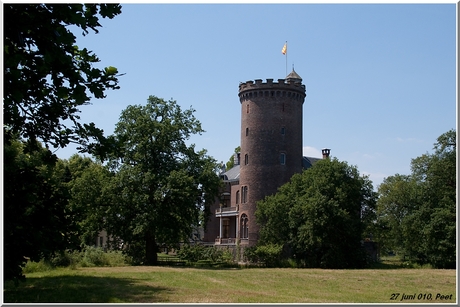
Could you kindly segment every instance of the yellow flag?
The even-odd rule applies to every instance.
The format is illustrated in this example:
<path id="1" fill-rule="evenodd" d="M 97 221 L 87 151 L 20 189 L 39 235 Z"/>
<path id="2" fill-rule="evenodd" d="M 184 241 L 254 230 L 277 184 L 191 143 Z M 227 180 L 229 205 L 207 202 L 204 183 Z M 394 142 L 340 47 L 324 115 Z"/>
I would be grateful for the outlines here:
<path id="1" fill-rule="evenodd" d="M 283 47 L 281 52 L 283 52 L 281 53 L 285 55 L 287 51 L 287 43 L 285 43 Z"/>

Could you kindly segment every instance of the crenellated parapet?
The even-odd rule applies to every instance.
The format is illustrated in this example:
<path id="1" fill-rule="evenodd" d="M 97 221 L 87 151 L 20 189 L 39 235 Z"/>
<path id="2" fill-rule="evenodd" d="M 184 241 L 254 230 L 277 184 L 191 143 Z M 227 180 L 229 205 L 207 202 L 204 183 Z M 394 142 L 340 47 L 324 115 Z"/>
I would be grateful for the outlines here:
<path id="1" fill-rule="evenodd" d="M 266 79 L 265 84 L 261 79 L 257 79 L 253 81 L 248 81 L 244 83 L 240 83 L 239 88 L 239 94 L 240 102 L 257 98 L 269 98 L 271 97 L 276 98 L 281 98 L 281 97 L 294 100 L 300 100 L 303 102 L 306 96 L 306 87 L 301 83 L 301 79 L 289 79 L 288 81 L 285 79 L 278 79 L 278 82 L 273 82 L 273 79 Z"/>

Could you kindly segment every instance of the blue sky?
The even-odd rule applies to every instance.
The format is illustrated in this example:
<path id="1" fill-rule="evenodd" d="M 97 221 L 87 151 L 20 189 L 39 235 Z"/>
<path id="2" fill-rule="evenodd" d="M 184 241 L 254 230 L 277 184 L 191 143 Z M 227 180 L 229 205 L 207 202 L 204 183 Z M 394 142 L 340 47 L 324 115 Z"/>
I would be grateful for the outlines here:
<path id="1" fill-rule="evenodd" d="M 307 95 L 303 108 L 303 137 L 304 155 L 321 158 L 321 148 L 331 148 L 331 156 L 357 166 L 360 173 L 369 175 L 375 187 L 386 177 L 396 174 L 410 174 L 410 160 L 431 151 L 438 136 L 456 126 L 456 4 L 123 4 L 122 14 L 111 20 L 102 19 L 100 33 L 78 38 L 78 44 L 95 52 L 101 60 L 100 67 L 115 66 L 124 76 L 120 78 L 120 90 L 110 91 L 105 99 L 92 101 L 92 105 L 81 108 L 81 122 L 93 122 L 108 134 L 112 134 L 120 114 L 128 105 L 145 104 L 149 95 L 176 100 L 184 110 L 192 106 L 206 133 L 191 139 L 198 149 L 205 148 L 216 160 L 226 162 L 240 142 L 240 105 L 238 97 L 238 83 L 254 79 L 283 78 L 291 71 L 293 65 L 307 87 Z M 65 159 L 76 153 L 75 147 L 70 146 L 55 153 Z M 280 49 L 288 42 L 287 62 Z"/>

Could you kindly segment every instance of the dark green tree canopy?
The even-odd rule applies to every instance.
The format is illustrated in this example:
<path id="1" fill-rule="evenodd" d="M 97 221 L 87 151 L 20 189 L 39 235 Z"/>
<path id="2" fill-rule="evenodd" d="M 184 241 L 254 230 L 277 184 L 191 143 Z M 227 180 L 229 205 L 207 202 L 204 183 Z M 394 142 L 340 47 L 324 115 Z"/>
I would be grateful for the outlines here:
<path id="1" fill-rule="evenodd" d="M 85 48 L 81 49 L 76 44 L 76 37 L 71 33 L 72 25 L 80 28 L 86 36 L 90 29 L 97 33 L 100 26 L 99 17 L 112 18 L 121 13 L 121 5 L 115 4 L 4 4 L 4 129 L 6 141 L 18 136 L 27 140 L 33 145 L 35 140 L 39 140 L 47 146 L 64 147 L 71 142 L 82 144 L 81 150 L 92 150 L 96 145 L 89 141 L 93 138 L 99 141 L 103 138 L 102 131 L 92 124 L 79 124 L 78 107 L 89 103 L 91 97 L 104 98 L 106 89 L 118 89 L 117 69 L 113 67 L 100 69 L 93 66 L 100 60 L 93 52 Z"/>
<path id="2" fill-rule="evenodd" d="M 64 172 L 56 172 L 55 165 L 49 162 L 51 153 L 40 145 L 36 144 L 37 149 L 31 153 L 24 152 L 25 143 L 17 140 L 4 146 L 4 202 L 3 206 L 4 218 L 4 276 L 5 280 L 22 278 L 22 268 L 26 262 L 26 256 L 33 261 L 38 261 L 44 257 L 49 257 L 55 251 L 65 249 L 74 243 L 72 215 L 68 210 L 69 193 L 65 183 L 69 179 Z"/>
<path id="3" fill-rule="evenodd" d="M 361 243 L 364 227 L 361 217 L 365 210 L 372 210 L 375 206 L 376 194 L 368 177 L 360 175 L 356 167 L 349 165 L 334 158 L 321 160 L 312 167 L 301 174 L 294 175 L 289 183 L 283 185 L 275 195 L 267 197 L 257 205 L 256 218 L 261 227 L 259 244 L 284 244 L 298 262 L 310 267 L 341 268 L 353 268 L 365 266 L 366 256 L 361 248 Z"/>
<path id="4" fill-rule="evenodd" d="M 425 154 L 412 160 L 411 165 L 412 175 L 396 175 L 386 178 L 379 188 L 380 197 L 377 203 L 377 218 L 374 229 L 383 251 L 392 250 L 403 256 L 407 260 L 421 264 L 429 264 L 438 268 L 456 268 L 456 130 L 451 130 L 439 136 L 434 146 L 434 154 Z"/>
<path id="5" fill-rule="evenodd" d="M 156 243 L 177 243 L 188 239 L 194 226 L 200 224 L 200 218 L 205 219 L 209 214 L 209 207 L 217 194 L 220 183 L 218 175 L 218 165 L 215 160 L 207 155 L 205 151 L 195 151 L 195 145 L 186 143 L 191 135 L 203 133 L 200 122 L 193 116 L 194 109 L 182 110 L 174 100 L 167 101 L 150 95 L 146 105 L 131 105 L 122 112 L 114 134 L 111 138 L 116 145 L 109 159 L 109 164 L 116 175 L 112 181 L 110 193 L 106 196 L 112 199 L 106 217 L 106 228 L 109 233 L 129 244 L 128 252 L 141 263 L 148 264 L 156 263 Z"/>
<path id="6" fill-rule="evenodd" d="M 106 89 L 118 89 L 117 69 L 111 66 L 103 69 L 94 67 L 99 60 L 92 51 L 76 46 L 76 38 L 71 31 L 80 28 L 85 36 L 91 30 L 97 33 L 100 26 L 99 18 L 112 18 L 121 13 L 121 5 L 115 4 L 4 4 L 3 44 L 4 52 L 3 142 L 4 148 L 4 218 L 5 243 L 4 250 L 6 279 L 19 279 L 27 256 L 34 261 L 49 256 L 54 252 L 76 246 L 74 239 L 78 232 L 69 201 L 68 181 L 72 178 L 69 169 L 56 164 L 58 158 L 50 152 L 49 147 L 64 147 L 71 142 L 81 144 L 80 150 L 89 152 L 101 147 L 99 143 L 105 140 L 102 131 L 92 124 L 80 124 L 79 107 L 89 103 L 91 98 L 104 98 Z"/>

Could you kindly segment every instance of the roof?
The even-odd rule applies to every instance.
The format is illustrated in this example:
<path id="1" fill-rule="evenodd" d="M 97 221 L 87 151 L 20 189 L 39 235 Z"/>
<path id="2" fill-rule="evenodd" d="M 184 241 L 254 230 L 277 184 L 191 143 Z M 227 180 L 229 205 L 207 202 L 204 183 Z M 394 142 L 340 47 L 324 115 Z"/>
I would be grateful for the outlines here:
<path id="1" fill-rule="evenodd" d="M 240 165 L 235 165 L 234 167 L 227 171 L 221 174 L 220 175 L 223 180 L 228 180 L 230 181 L 239 180 L 240 170 Z"/>
<path id="2" fill-rule="evenodd" d="M 303 169 L 307 169 L 311 167 L 317 162 L 320 160 L 323 160 L 320 158 L 308 157 L 304 156 L 302 162 Z"/>
<path id="3" fill-rule="evenodd" d="M 300 81 L 302 81 L 302 78 L 295 72 L 294 67 L 292 71 L 290 74 L 288 74 L 286 78 L 288 82 L 291 79 L 296 79 Z"/>

